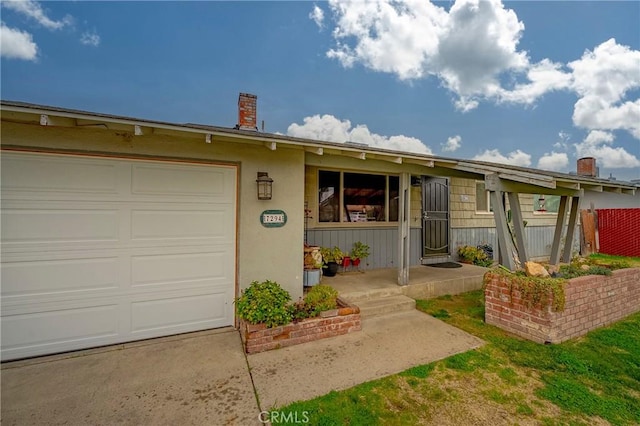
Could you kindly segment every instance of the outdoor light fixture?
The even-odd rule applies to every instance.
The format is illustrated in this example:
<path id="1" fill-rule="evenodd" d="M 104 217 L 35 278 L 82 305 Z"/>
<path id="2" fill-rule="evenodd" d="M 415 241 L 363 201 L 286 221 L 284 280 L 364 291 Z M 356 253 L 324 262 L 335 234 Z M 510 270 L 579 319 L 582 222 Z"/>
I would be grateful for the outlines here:
<path id="1" fill-rule="evenodd" d="M 273 180 L 269 177 L 267 172 L 257 172 L 257 196 L 259 200 L 271 200 L 272 196 L 272 188 Z"/>
<path id="2" fill-rule="evenodd" d="M 540 195 L 540 196 L 538 199 L 539 206 L 538 211 L 545 212 L 546 210 L 546 201 L 544 195 Z"/>

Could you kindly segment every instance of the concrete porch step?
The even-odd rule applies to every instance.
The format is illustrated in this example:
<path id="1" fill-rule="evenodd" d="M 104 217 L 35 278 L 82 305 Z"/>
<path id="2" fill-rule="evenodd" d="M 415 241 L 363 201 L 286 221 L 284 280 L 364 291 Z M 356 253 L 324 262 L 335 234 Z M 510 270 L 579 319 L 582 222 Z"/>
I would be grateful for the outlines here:
<path id="1" fill-rule="evenodd" d="M 364 301 L 383 298 L 394 296 L 403 295 L 403 291 L 402 287 L 395 285 L 391 285 L 387 287 L 375 289 L 367 289 L 363 291 L 340 291 L 340 297 L 359 306 Z"/>
<path id="2" fill-rule="evenodd" d="M 415 309 L 416 304 L 415 300 L 403 295 L 393 295 L 390 296 L 372 299 L 367 299 L 355 302 L 360 309 L 361 318 L 369 318 L 404 311 L 409 311 Z"/>

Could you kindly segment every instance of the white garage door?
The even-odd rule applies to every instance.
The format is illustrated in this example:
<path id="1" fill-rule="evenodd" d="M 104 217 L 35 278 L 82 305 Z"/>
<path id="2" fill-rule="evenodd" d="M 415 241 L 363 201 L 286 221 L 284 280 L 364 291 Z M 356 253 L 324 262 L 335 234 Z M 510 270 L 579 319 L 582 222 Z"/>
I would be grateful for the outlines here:
<path id="1" fill-rule="evenodd" d="M 17 153 L 4 151 L 1 160 L 2 213 L 1 222 L 1 325 L 2 359 L 7 360 L 225 326 L 233 325 L 233 300 L 235 293 L 236 167 L 89 157 Z"/>

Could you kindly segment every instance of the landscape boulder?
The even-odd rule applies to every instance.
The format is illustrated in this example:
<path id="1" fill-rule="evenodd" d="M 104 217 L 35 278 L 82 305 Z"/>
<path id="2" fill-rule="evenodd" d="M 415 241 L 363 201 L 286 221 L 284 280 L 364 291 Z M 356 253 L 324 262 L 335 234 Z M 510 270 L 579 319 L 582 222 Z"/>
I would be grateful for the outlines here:
<path id="1" fill-rule="evenodd" d="M 525 271 L 527 276 L 540 277 L 545 278 L 551 276 L 544 266 L 538 263 L 529 261 L 530 262 L 525 262 Z"/>

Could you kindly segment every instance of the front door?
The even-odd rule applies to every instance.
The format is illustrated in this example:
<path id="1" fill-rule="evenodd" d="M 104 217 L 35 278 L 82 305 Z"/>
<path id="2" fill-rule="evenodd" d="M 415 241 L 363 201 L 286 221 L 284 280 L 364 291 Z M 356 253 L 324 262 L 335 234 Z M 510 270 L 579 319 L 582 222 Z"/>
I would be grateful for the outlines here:
<path id="1" fill-rule="evenodd" d="M 450 254 L 449 237 L 449 196 L 448 179 L 444 178 L 426 176 L 422 176 L 422 257 L 445 256 Z"/>

